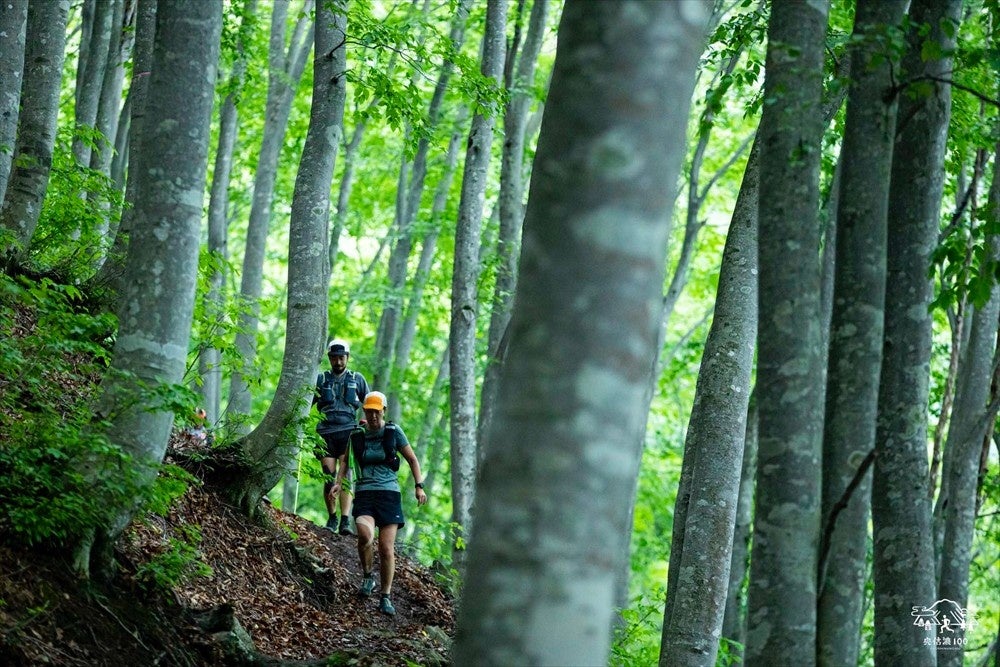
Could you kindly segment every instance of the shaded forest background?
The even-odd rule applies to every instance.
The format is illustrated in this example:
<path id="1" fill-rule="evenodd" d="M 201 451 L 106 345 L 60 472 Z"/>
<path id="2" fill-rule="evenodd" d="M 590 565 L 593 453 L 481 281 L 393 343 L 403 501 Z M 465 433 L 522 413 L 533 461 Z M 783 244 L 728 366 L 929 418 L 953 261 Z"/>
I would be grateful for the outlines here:
<path id="1" fill-rule="evenodd" d="M 398 550 L 443 577 L 442 587 L 463 598 L 455 655 L 489 664 L 555 664 L 579 655 L 588 664 L 775 664 L 960 664 L 1000 663 L 998 296 L 999 213 L 997 4 L 992 0 L 789 2 L 368 1 L 10 0 L 0 15 L 0 179 L 3 261 L 0 360 L 0 531 L 6 544 L 59 550 L 79 577 L 112 580 L 125 526 L 205 483 L 239 514 L 263 522 L 273 506 L 321 526 L 326 520 L 310 397 L 329 337 L 351 341 L 350 365 L 389 397 L 389 417 L 404 426 L 423 465 L 430 502 L 418 509 L 402 480 L 408 520 Z M 961 643 L 943 647 L 911 614 L 946 598 L 964 610 Z M 205 408 L 214 449 L 199 452 L 197 465 L 162 465 L 169 441 L 193 427 L 196 408 Z M 198 568 L 201 525 L 177 530 L 172 556 L 182 556 L 164 589 L 207 574 Z M 531 585 L 510 609 L 490 606 L 524 580 L 550 582 L 568 602 L 553 603 Z M 539 613 L 564 633 L 566 646 L 545 638 Z M 17 331 L 25 310 L 39 326 Z"/>

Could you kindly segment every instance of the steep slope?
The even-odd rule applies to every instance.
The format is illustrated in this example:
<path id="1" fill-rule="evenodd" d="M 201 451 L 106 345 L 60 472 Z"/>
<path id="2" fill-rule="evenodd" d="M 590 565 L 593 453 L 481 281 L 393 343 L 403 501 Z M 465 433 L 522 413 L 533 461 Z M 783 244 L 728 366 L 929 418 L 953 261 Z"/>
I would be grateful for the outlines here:
<path id="1" fill-rule="evenodd" d="M 265 504 L 266 527 L 250 523 L 227 506 L 208 488 L 193 485 L 163 518 L 149 515 L 131 525 L 120 547 L 121 575 L 111 588 L 74 581 L 65 562 L 9 544 L 0 544 L 0 663 L 16 665 L 216 665 L 339 664 L 368 665 L 445 664 L 454 620 L 452 602 L 429 571 L 399 554 L 393 594 L 397 615 L 391 618 L 377 612 L 377 598 L 360 598 L 356 592 L 361 578 L 354 537 L 344 537 Z M 152 582 L 177 580 L 180 572 L 192 575 L 169 588 Z"/>

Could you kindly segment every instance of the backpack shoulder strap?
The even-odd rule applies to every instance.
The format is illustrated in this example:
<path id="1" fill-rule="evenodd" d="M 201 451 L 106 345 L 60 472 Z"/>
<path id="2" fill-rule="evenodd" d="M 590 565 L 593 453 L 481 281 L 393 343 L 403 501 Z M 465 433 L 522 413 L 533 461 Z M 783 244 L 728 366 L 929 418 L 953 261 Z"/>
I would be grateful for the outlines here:
<path id="1" fill-rule="evenodd" d="M 351 452 L 356 463 L 359 468 L 363 466 L 363 458 L 365 446 L 365 433 L 364 429 L 359 428 L 352 431 L 349 437 L 350 441 Z"/>
<path id="2" fill-rule="evenodd" d="M 397 427 L 391 422 L 386 422 L 383 433 L 382 444 L 386 463 L 390 464 L 394 469 L 398 469 L 399 461 L 396 450 L 397 434 Z"/>

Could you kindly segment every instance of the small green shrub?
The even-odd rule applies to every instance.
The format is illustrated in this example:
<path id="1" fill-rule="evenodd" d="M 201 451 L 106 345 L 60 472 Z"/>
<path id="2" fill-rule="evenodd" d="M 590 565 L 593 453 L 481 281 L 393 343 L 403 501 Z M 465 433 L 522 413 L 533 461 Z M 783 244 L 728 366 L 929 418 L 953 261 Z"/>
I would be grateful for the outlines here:
<path id="1" fill-rule="evenodd" d="M 627 667 L 658 664 L 665 594 L 665 589 L 660 587 L 639 596 L 626 608 L 621 610 L 621 624 L 616 628 L 612 646 L 610 664 L 616 667 Z"/>
<path id="2" fill-rule="evenodd" d="M 136 577 L 140 584 L 151 590 L 164 591 L 197 577 L 209 577 L 213 572 L 210 566 L 202 560 L 198 548 L 202 540 L 199 527 L 191 525 L 177 526 L 178 536 L 170 538 L 166 549 L 150 561 L 138 567 Z"/>

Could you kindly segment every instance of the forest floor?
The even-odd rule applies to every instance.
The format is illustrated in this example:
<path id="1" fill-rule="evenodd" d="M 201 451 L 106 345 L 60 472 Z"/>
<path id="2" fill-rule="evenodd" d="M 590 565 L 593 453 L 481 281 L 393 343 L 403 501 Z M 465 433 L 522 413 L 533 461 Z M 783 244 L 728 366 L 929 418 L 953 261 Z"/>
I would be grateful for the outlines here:
<path id="1" fill-rule="evenodd" d="M 354 536 L 341 536 L 300 517 L 279 511 L 264 500 L 264 526 L 243 518 L 205 486 L 191 486 L 164 517 L 149 515 L 133 522 L 119 543 L 117 555 L 121 570 L 113 585 L 83 584 L 72 576 L 63 556 L 39 554 L 0 542 L 0 665 L 124 666 L 155 665 L 446 665 L 454 626 L 453 601 L 429 570 L 397 553 L 393 599 L 397 612 L 393 618 L 378 612 L 378 594 L 366 599 L 358 595 L 361 574 Z M 151 575 L 181 565 L 193 566 L 199 561 L 211 569 L 211 574 L 191 577 L 171 587 L 150 586 Z M 237 648 L 242 627 L 249 636 L 253 646 Z M 186 554 L 176 546 L 186 540 L 197 545 Z M 200 541 L 185 536 L 200 534 Z"/>

